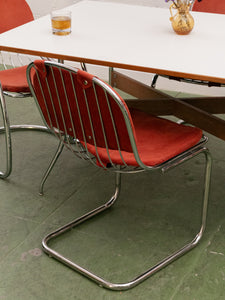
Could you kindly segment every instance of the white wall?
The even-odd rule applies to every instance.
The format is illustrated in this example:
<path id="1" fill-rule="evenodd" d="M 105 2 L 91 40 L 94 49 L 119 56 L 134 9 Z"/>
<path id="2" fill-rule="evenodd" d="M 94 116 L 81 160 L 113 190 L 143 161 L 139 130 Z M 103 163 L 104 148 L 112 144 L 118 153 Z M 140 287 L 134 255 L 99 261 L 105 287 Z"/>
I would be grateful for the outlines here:
<path id="1" fill-rule="evenodd" d="M 62 8 L 73 4 L 79 1 L 79 0 L 38 0 L 26 0 L 30 7 L 33 13 L 35 18 L 38 18 L 47 14 L 54 10 Z"/>
<path id="2" fill-rule="evenodd" d="M 115 2 L 131 4 L 140 5 L 148 6 L 161 7 L 168 7 L 168 3 L 165 2 L 165 0 L 99 0 L 97 1 L 108 2 Z"/>
<path id="3" fill-rule="evenodd" d="M 83 0 L 37 0 L 26 0 L 27 2 L 30 6 L 35 17 L 36 18 L 47 14 L 54 10 L 68 6 Z M 168 4 L 163 0 L 99 0 L 97 1 L 109 2 L 116 2 L 133 4 L 150 6 L 161 7 L 168 7 Z M 90 0 L 92 1 L 96 1 L 97 0 Z"/>

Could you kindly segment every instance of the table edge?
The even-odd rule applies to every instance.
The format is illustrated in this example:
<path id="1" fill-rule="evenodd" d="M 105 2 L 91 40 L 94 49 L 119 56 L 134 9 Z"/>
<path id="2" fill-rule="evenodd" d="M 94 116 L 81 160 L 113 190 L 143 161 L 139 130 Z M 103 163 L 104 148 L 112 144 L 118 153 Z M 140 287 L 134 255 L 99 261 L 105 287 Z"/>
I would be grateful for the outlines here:
<path id="1" fill-rule="evenodd" d="M 225 78 L 207 76 L 205 75 L 194 74 L 168 70 L 134 65 L 130 65 L 125 63 L 119 63 L 112 61 L 105 61 L 101 60 L 82 57 L 77 56 L 61 55 L 53 53 L 48 52 L 31 50 L 27 49 L 17 48 L 5 46 L 0 46 L 0 51 L 5 51 L 24 54 L 32 55 L 41 57 L 52 58 L 63 60 L 76 62 L 80 62 L 107 67 L 111 67 L 129 70 L 155 74 L 164 75 L 182 78 L 186 78 L 190 79 L 208 81 L 218 83 L 225 84 Z"/>

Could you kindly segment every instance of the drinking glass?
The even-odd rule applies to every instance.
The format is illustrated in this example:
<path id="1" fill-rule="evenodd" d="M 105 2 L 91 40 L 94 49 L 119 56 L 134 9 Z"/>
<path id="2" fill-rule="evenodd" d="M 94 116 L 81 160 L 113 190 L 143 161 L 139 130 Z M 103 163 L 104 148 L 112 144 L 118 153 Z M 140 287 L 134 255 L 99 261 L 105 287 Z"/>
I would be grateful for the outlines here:
<path id="1" fill-rule="evenodd" d="M 56 35 L 67 35 L 71 33 L 71 12 L 69 11 L 63 10 L 59 10 L 57 11 L 53 11 L 51 14 L 52 33 Z"/>

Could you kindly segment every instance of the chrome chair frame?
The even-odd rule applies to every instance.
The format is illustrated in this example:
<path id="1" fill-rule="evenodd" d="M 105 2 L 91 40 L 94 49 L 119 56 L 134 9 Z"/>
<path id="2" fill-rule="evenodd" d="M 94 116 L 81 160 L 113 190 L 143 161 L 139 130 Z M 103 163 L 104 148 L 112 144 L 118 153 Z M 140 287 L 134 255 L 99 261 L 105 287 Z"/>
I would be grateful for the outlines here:
<path id="1" fill-rule="evenodd" d="M 29 64 L 35 59 L 31 57 L 31 56 L 19 53 L 15 53 L 3 51 L 0 50 L 0 65 L 4 66 L 3 67 L 3 70 L 7 70 L 12 69 L 19 67 L 25 66 Z M 32 93 L 28 92 L 13 92 L 5 90 L 3 90 L 4 95 L 8 96 L 12 98 L 23 98 L 30 97 Z M 40 59 L 47 60 L 53 60 L 47 57 L 40 57 Z M 7 64 L 6 62 L 7 60 Z"/>
<path id="2" fill-rule="evenodd" d="M 3 122 L 3 127 L 0 128 L 0 133 L 1 131 L 5 133 L 5 137 L 6 153 L 6 169 L 4 172 L 0 171 L 0 178 L 5 179 L 3 178 L 7 178 L 10 175 L 12 167 L 12 147 L 10 129 L 10 125 L 8 116 L 6 106 L 4 95 L 2 89 L 1 82 L 0 85 L 0 104 Z"/>
<path id="3" fill-rule="evenodd" d="M 5 124 L 6 125 L 8 121 L 6 118 L 6 109 L 3 114 L 3 110 L 2 113 L 4 126 L 0 128 L 0 133 L 6 133 L 6 169 L 4 173 L 0 171 L 0 178 L 5 179 L 11 174 L 12 170 L 12 151 L 11 132 L 24 131 L 29 130 L 48 133 L 52 133 L 46 126 L 40 125 L 28 124 L 12 125 L 8 125 L 10 126 L 7 130 L 11 130 L 7 133 Z M 21 67 L 23 64 L 23 60 L 21 54 L 17 53 L 16 58 L 17 56 L 17 64 L 10 53 L 9 51 L 8 53 L 11 64 L 9 67 L 5 62 L 2 55 L 2 51 L 0 51 L 1 62 L 5 70 L 12 68 L 18 67 L 19 62 Z M 30 92 L 23 93 L 25 92 L 12 92 L 4 90 L 3 91 L 1 86 L 1 98 L 4 99 L 4 105 L 5 103 L 4 95 L 15 99 L 16 98 L 22 99 L 23 98 L 32 97 Z M 43 187 L 46 180 L 51 170 L 54 166 L 55 162 L 52 163 L 45 175 L 42 182 L 39 194 L 43 196 Z M 80 63 L 82 69 L 87 71 L 86 63 Z M 44 60 L 53 61 L 52 59 L 48 58 L 40 57 Z M 27 54 L 26 57 L 31 64 L 32 60 Z M 59 149 L 57 148 L 58 157 L 63 149 L 59 153 Z M 62 63 L 64 61 L 58 60 Z M 3 105 L 3 103 L 0 104 Z"/>
<path id="4" fill-rule="evenodd" d="M 49 256 L 54 258 L 92 280 L 101 286 L 113 290 L 126 290 L 132 288 L 160 270 L 175 260 L 189 251 L 197 245 L 201 239 L 205 229 L 210 185 L 210 181 L 212 161 L 211 156 L 208 150 L 204 145 L 208 140 L 204 135 L 202 139 L 197 145 L 164 163 L 154 166 L 148 166 L 143 163 L 139 155 L 129 117 L 123 103 L 113 89 L 94 76 L 92 83 L 95 90 L 98 85 L 103 89 L 107 100 L 110 95 L 119 107 L 123 114 L 134 156 L 139 166 L 129 167 L 123 159 L 123 156 L 119 141 L 118 141 L 118 149 L 122 161 L 121 165 L 116 165 L 111 161 L 107 144 L 107 138 L 103 120 L 100 121 L 104 135 L 105 143 L 110 163 L 110 166 L 106 166 L 98 154 L 97 146 L 95 143 L 96 156 L 90 155 L 87 145 L 88 141 L 84 138 L 82 145 L 75 135 L 76 130 L 72 128 L 74 137 L 73 142 L 66 128 L 63 133 L 61 128 L 54 128 L 49 112 L 47 112 L 50 119 L 50 125 L 46 122 L 43 114 L 38 102 L 37 98 L 30 75 L 31 69 L 35 69 L 35 64 L 30 64 L 27 71 L 28 81 L 32 93 L 34 98 L 37 102 L 40 112 L 46 124 L 60 141 L 58 149 L 52 161 L 54 164 L 61 152 L 64 145 L 79 157 L 97 166 L 109 171 L 115 172 L 115 191 L 111 198 L 104 204 L 52 232 L 43 238 L 42 243 L 43 249 Z M 126 283 L 113 283 L 97 275 L 66 257 L 49 246 L 49 242 L 54 239 L 91 218 L 97 215 L 111 207 L 119 197 L 121 186 L 121 173 L 131 173 L 145 171 L 151 171 L 160 170 L 164 173 L 170 169 L 200 154 L 204 154 L 206 161 L 205 173 L 204 190 L 202 206 L 201 224 L 198 232 L 191 241 L 150 268 Z M 62 78 L 62 71 L 67 70 L 72 78 L 72 74 L 78 71 L 72 68 L 66 67 L 64 65 L 47 62 L 44 64 L 49 67 L 49 72 L 53 72 L 53 68 L 57 69 L 60 73 Z M 95 129 L 90 118 L 91 113 L 88 107 L 87 96 L 85 89 L 83 91 L 85 96 L 89 119 L 91 123 L 92 131 Z M 66 85 L 63 81 L 57 84 L 55 82 L 55 87 L 62 86 L 67 99 Z M 41 88 L 45 104 L 46 104 L 45 92 Z M 96 101 L 100 113 L 100 108 L 96 92 Z M 57 97 L 60 103 L 58 89 L 56 98 Z M 47 90 L 50 90 L 46 79 Z M 82 118 L 79 114 L 80 121 L 82 125 Z M 66 121 L 62 115 L 64 125 Z M 40 82 L 40 79 L 37 72 L 37 77 Z M 74 93 L 76 89 L 73 84 Z M 93 139 L 95 140 L 95 136 L 93 132 Z M 71 106 L 67 103 L 68 109 Z M 77 102 L 78 108 L 79 112 L 79 105 Z M 114 129 L 116 133 L 116 127 Z"/>
<path id="5" fill-rule="evenodd" d="M 0 171 L 0 178 L 3 179 L 7 178 L 11 173 L 12 171 L 12 149 L 11 132 L 18 131 L 31 130 L 50 133 L 52 132 L 46 127 L 41 125 L 31 125 L 26 124 L 16 125 L 10 125 L 9 119 L 7 111 L 5 98 L 4 95 L 5 94 L 0 83 L 0 102 L 2 117 L 3 122 L 3 126 L 0 127 L 0 134 L 3 133 L 5 134 L 6 154 L 6 167 L 5 171 Z"/>
<path id="6" fill-rule="evenodd" d="M 11 133 L 17 131 L 15 132 L 20 131 L 29 130 L 42 132 L 51 133 L 47 127 L 42 125 L 23 124 L 19 125 L 9 125 L 8 116 L 6 116 L 6 106 L 4 96 L 5 95 L 9 97 L 16 98 L 22 98 L 31 97 L 31 93 L 19 93 L 4 91 L 3 92 L 2 87 L 0 87 L 1 91 L 1 98 L 4 99 L 5 108 L 5 112 L 2 111 L 3 120 L 4 126 L 0 128 L 0 134 L 3 133 L 7 134 L 6 135 L 6 142 L 7 140 L 6 147 L 6 170 L 2 175 L 0 171 L 0 178 L 6 178 L 11 174 L 12 170 L 12 150 Z M 6 131 L 6 122 L 9 126 Z"/>
<path id="7" fill-rule="evenodd" d="M 19 125 L 9 125 L 8 115 L 6 119 L 6 107 L 2 105 L 5 104 L 4 94 L 5 95 L 12 98 L 22 98 L 31 97 L 31 92 L 14 92 L 3 90 L 1 85 L 0 94 L 1 92 L 1 107 L 3 119 L 3 127 L 0 127 L 0 134 L 5 132 L 6 146 L 6 169 L 4 172 L 0 172 L 0 178 L 4 178 L 8 177 L 11 173 L 12 169 L 12 154 L 11 133 L 9 132 L 28 130 L 40 131 L 42 132 L 51 133 L 47 127 L 40 125 L 23 124 Z M 0 50 L 0 64 L 4 70 L 12 69 L 26 65 L 32 62 L 32 58 L 31 56 L 19 53 L 14 53 Z M 27 18 L 17 18 L 17 23 L 11 23 L 10 18 L 8 23 L 12 26 L 18 26 L 23 24 L 33 19 L 33 15 L 28 4 L 25 2 L 21 8 L 21 9 L 25 14 Z M 52 60 L 49 58 L 40 57 L 41 59 L 46 60 Z M 87 68 L 83 63 L 82 68 Z"/>
<path id="8" fill-rule="evenodd" d="M 0 127 L 0 133 L 5 133 L 6 145 L 6 168 L 5 172 L 0 172 L 0 178 L 4 178 L 8 177 L 11 173 L 12 169 L 12 149 L 11 136 L 11 132 L 25 130 L 32 130 L 45 132 L 50 133 L 50 131 L 45 126 L 37 125 L 29 125 L 25 124 L 17 125 L 9 125 L 9 122 L 6 110 L 6 106 L 3 107 L 3 101 L 5 106 L 5 101 L 4 95 L 13 98 L 22 98 L 31 97 L 31 92 L 14 92 L 3 90 L 1 85 L 0 89 L 1 97 L 1 102 L 2 100 L 1 106 L 3 121 L 3 127 Z M 8 52 L 4 51 L 0 51 L 0 63 L 4 70 L 12 69 L 23 66 L 30 63 L 32 60 L 30 56 L 17 53 Z M 23 7 L 27 12 L 30 8 Z M 22 21 L 17 24 L 17 26 L 22 24 Z M 30 19 L 30 17 L 26 20 Z"/>

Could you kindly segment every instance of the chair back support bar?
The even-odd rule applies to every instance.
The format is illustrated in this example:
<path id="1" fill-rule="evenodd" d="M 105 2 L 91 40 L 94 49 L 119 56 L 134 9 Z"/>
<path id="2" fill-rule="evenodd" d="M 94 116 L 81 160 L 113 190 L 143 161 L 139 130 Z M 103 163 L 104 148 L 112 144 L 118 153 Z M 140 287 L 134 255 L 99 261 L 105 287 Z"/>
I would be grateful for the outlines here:
<path id="1" fill-rule="evenodd" d="M 110 166 L 116 168 L 118 164 L 123 167 L 127 167 L 125 155 L 133 155 L 134 151 L 138 157 L 136 146 L 132 120 L 128 109 L 123 99 L 109 86 L 101 80 L 91 75 L 84 71 L 49 62 L 36 61 L 28 67 L 29 78 L 28 79 L 46 125 L 51 129 L 58 138 L 65 142 L 66 146 L 81 158 L 88 159 L 99 166 L 105 168 Z"/>

